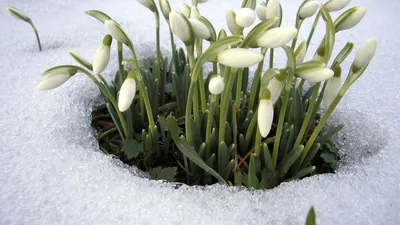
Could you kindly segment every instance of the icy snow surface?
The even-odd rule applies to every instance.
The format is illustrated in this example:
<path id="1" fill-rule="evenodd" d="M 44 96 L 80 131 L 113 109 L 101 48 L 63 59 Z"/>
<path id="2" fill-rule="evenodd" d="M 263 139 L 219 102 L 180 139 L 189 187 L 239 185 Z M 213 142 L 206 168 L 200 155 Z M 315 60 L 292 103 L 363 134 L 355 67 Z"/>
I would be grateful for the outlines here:
<path id="1" fill-rule="evenodd" d="M 176 189 L 164 184 L 139 177 L 136 169 L 129 169 L 99 151 L 90 122 L 91 107 L 100 102 L 99 93 L 93 84 L 83 75 L 77 75 L 60 88 L 45 92 L 36 91 L 34 87 L 41 80 L 40 73 L 49 67 L 73 62 L 67 52 L 71 48 L 91 60 L 105 32 L 101 23 L 83 14 L 84 10 L 95 9 L 103 10 L 122 24 L 134 41 L 139 55 L 153 56 L 155 35 L 153 16 L 148 10 L 133 0 L 88 0 L 84 1 L 72 0 L 56 1 L 2 0 L 0 5 L 9 4 L 21 9 L 33 19 L 41 35 L 44 52 L 38 52 L 34 36 L 29 26 L 12 18 L 3 9 L 0 15 L 0 55 L 0 116 L 0 224 L 303 224 L 310 206 L 315 206 L 319 224 L 400 224 L 400 179 L 399 129 L 400 121 L 398 116 L 400 111 L 398 61 L 400 51 L 398 33 L 400 29 L 399 14 L 400 2 L 392 0 L 354 0 L 351 5 L 362 5 L 369 9 L 364 21 L 352 31 L 338 33 L 337 51 L 348 41 L 353 41 L 357 49 L 363 41 L 370 37 L 377 37 L 379 44 L 377 54 L 364 76 L 358 81 L 345 98 L 335 116 L 335 121 L 347 123 L 343 134 L 345 159 L 337 174 L 321 175 L 282 185 L 270 191 L 242 191 L 215 185 L 204 190 L 188 187 Z M 201 13 L 213 21 L 218 28 L 225 27 L 225 8 L 240 8 L 240 1 L 211 1 L 200 6 Z M 292 26 L 299 0 L 283 1 L 285 19 L 284 26 Z M 116 69 L 116 53 L 105 73 L 109 80 Z M 168 35 L 163 35 L 163 50 L 167 55 L 169 47 Z M 311 19 L 303 27 L 310 27 Z"/>

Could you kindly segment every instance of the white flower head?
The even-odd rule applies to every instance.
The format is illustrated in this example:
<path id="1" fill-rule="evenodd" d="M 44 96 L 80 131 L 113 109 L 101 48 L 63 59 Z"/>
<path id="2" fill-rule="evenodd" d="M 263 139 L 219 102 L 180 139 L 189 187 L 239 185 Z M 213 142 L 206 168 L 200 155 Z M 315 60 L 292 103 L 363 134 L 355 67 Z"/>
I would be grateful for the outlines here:
<path id="1" fill-rule="evenodd" d="M 169 14 L 170 24 L 171 28 L 176 36 L 184 42 L 186 43 L 191 41 L 193 39 L 191 29 L 192 29 L 189 21 L 185 20 L 185 18 L 180 14 L 176 12 L 172 12 Z"/>
<path id="2" fill-rule="evenodd" d="M 330 78 L 327 82 L 324 93 L 323 98 L 325 109 L 328 109 L 330 105 L 331 105 L 333 101 L 339 93 L 340 90 L 342 86 L 342 82 L 340 77 L 335 77 L 337 76 Z"/>
<path id="3" fill-rule="evenodd" d="M 241 8 L 241 9 L 237 11 L 235 19 L 236 24 L 240 26 L 241 27 L 247 27 L 251 26 L 254 22 L 256 18 L 256 14 L 252 9 L 248 8 Z"/>
<path id="4" fill-rule="evenodd" d="M 23 13 L 23 12 L 16 8 L 9 6 L 7 6 L 5 7 L 7 12 L 12 16 L 17 19 L 22 20 L 29 23 L 31 22 L 31 19 Z"/>
<path id="5" fill-rule="evenodd" d="M 211 79 L 208 87 L 211 94 L 218 95 L 222 93 L 224 89 L 225 85 L 224 81 L 222 77 L 218 75 L 212 78 Z"/>
<path id="6" fill-rule="evenodd" d="M 265 87 L 262 88 L 262 93 L 261 93 L 259 105 L 257 115 L 258 128 L 262 137 L 264 138 L 267 137 L 270 132 L 272 125 L 274 114 L 273 103 L 271 100 L 271 94 L 269 89 Z"/>
<path id="7" fill-rule="evenodd" d="M 169 0 L 159 0 L 160 7 L 164 17 L 165 17 L 166 20 L 169 20 L 169 14 L 171 11 L 171 7 L 168 1 Z"/>
<path id="8" fill-rule="evenodd" d="M 245 68 L 254 65 L 258 63 L 262 60 L 264 56 L 261 54 L 247 49 L 239 48 L 230 48 L 232 49 L 227 49 L 219 53 L 217 57 L 218 62 L 226 66 L 228 66 L 234 68 Z"/>
<path id="9" fill-rule="evenodd" d="M 236 15 L 233 10 L 229 9 L 226 12 L 226 21 L 229 31 L 233 34 L 234 34 L 236 29 L 238 25 L 236 23 L 235 19 Z"/>
<path id="10" fill-rule="evenodd" d="M 268 85 L 268 89 L 270 90 L 271 94 L 271 98 L 272 104 L 275 104 L 281 95 L 282 91 L 284 87 L 284 82 L 280 80 L 275 77 L 271 79 Z"/>
<path id="11" fill-rule="evenodd" d="M 334 75 L 334 71 L 331 70 L 331 69 L 324 67 L 313 67 L 315 68 L 310 68 L 299 71 L 297 69 L 296 74 L 296 75 L 312 83 L 315 83 L 320 82 L 326 80 L 330 78 Z"/>
<path id="12" fill-rule="evenodd" d="M 329 12 L 333 12 L 341 10 L 347 6 L 351 1 L 352 0 L 329 0 L 324 6 L 327 10 Z"/>
<path id="13" fill-rule="evenodd" d="M 135 95 L 136 91 L 136 83 L 135 79 L 129 77 L 127 78 L 126 78 L 121 87 L 118 98 L 118 108 L 120 112 L 124 112 L 124 111 L 128 110 L 131 105 Z"/>
<path id="14" fill-rule="evenodd" d="M 258 18 L 262 21 L 263 21 L 267 20 L 266 15 L 266 5 L 262 3 L 261 4 L 257 4 L 256 7 L 256 13 Z"/>
<path id="15" fill-rule="evenodd" d="M 363 44 L 358 51 L 355 58 L 353 65 L 358 68 L 362 68 L 368 65 L 369 63 L 372 59 L 375 54 L 377 46 L 377 41 L 375 38 L 371 38 L 366 41 Z"/>
<path id="16" fill-rule="evenodd" d="M 283 46 L 294 38 L 297 34 L 297 29 L 292 27 L 279 27 L 277 28 L 273 28 L 266 31 L 257 41 L 257 45 L 261 47 L 268 48 L 276 48 L 281 47 Z"/>
<path id="17" fill-rule="evenodd" d="M 190 15 L 191 9 L 189 5 L 185 4 L 177 4 L 178 10 L 181 13 L 186 17 L 188 18 Z"/>
<path id="18" fill-rule="evenodd" d="M 281 18 L 281 8 L 279 0 L 269 0 L 266 6 L 266 19 L 271 19 L 275 17 Z M 279 19 L 278 21 L 274 23 L 273 27 L 275 27 L 279 25 Z"/>
<path id="19" fill-rule="evenodd" d="M 152 11 L 155 12 L 156 8 L 155 4 L 153 0 L 137 0 L 138 2 Z"/>
<path id="20" fill-rule="evenodd" d="M 102 43 L 97 50 L 94 56 L 93 63 L 93 71 L 95 74 L 99 74 L 104 71 L 108 64 L 110 59 L 110 55 L 112 39 L 111 35 L 106 35 L 104 38 Z"/>
<path id="21" fill-rule="evenodd" d="M 365 15 L 367 11 L 367 9 L 363 7 L 355 7 L 353 8 L 348 10 L 341 15 L 335 22 L 335 28 L 336 32 L 350 29 L 354 27 L 362 20 Z"/>
<path id="22" fill-rule="evenodd" d="M 62 85 L 63 84 L 70 78 L 78 72 L 76 68 L 72 68 L 69 66 L 57 66 L 45 71 L 42 75 L 48 75 L 44 80 L 39 83 L 36 87 L 37 90 L 47 90 L 56 88 Z"/>
<path id="23" fill-rule="evenodd" d="M 106 29 L 108 33 L 109 34 L 115 39 L 120 42 L 125 44 L 129 44 L 129 39 L 126 34 L 123 30 L 119 24 L 112 20 L 106 20 L 104 23 Z"/>
<path id="24" fill-rule="evenodd" d="M 204 39 L 206 40 L 210 38 L 211 36 L 210 30 L 208 28 L 204 23 L 197 19 L 190 18 L 189 20 L 193 29 L 194 34 L 197 39 Z"/>
<path id="25" fill-rule="evenodd" d="M 305 19 L 310 17 L 314 15 L 317 11 L 318 10 L 320 3 L 319 5 L 318 1 L 312 0 L 307 2 L 300 8 L 299 12 L 299 16 L 301 19 Z"/>

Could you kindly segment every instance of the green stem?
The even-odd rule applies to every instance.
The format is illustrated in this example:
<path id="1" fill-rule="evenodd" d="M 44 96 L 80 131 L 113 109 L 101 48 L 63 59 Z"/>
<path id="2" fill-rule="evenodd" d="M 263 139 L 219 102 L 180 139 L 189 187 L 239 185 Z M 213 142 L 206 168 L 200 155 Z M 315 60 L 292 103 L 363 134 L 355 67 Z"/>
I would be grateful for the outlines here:
<path id="1" fill-rule="evenodd" d="M 118 85 L 122 85 L 122 84 L 125 79 L 125 75 L 124 66 L 122 65 L 123 57 L 123 44 L 120 42 L 118 42 L 117 45 L 118 54 L 118 58 L 119 74 L 120 84 Z"/>
<path id="2" fill-rule="evenodd" d="M 250 142 L 250 140 L 251 138 L 257 123 L 257 117 L 258 109 L 257 109 L 254 114 L 247 129 L 245 137 L 246 148 L 247 150 Z"/>
<path id="3" fill-rule="evenodd" d="M 207 162 L 211 155 L 211 142 L 212 138 L 211 136 L 213 120 L 214 120 L 214 113 L 215 105 L 214 105 L 217 101 L 218 96 L 214 95 L 211 95 L 211 100 L 210 100 L 208 116 L 207 120 L 206 131 L 206 154 L 205 161 Z"/>
<path id="4" fill-rule="evenodd" d="M 292 83 L 291 81 L 292 81 L 293 74 L 288 77 L 288 78 L 286 82 L 284 99 L 283 100 L 280 110 L 278 123 L 277 128 L 275 142 L 274 141 L 272 160 L 274 170 L 276 169 L 277 161 L 279 151 L 280 141 L 282 134 L 283 126 L 287 109 L 288 101 L 289 100 Z"/>
<path id="5" fill-rule="evenodd" d="M 270 49 L 270 53 L 269 64 L 269 68 L 273 68 L 274 60 L 274 49 Z"/>
<path id="6" fill-rule="evenodd" d="M 257 91 L 261 77 L 264 64 L 264 57 L 263 60 L 259 63 L 253 79 L 251 91 L 250 96 L 248 109 L 252 111 L 255 103 L 255 100 L 258 95 Z M 264 48 L 261 51 L 261 55 L 262 53 L 265 58 L 265 55 L 267 51 L 268 50 Z"/>
<path id="7" fill-rule="evenodd" d="M 160 22 L 158 10 L 155 10 L 156 30 L 156 37 L 157 65 L 157 69 L 158 89 L 158 93 L 160 104 L 160 105 L 164 105 L 164 77 L 162 76 L 161 67 L 161 59 L 160 40 Z"/>
<path id="8" fill-rule="evenodd" d="M 259 130 L 258 128 L 256 132 L 255 147 L 255 155 L 260 155 L 261 147 L 261 135 Z"/>
<path id="9" fill-rule="evenodd" d="M 42 48 L 38 32 L 36 28 L 32 22 L 30 22 L 30 26 L 31 25 L 33 29 L 37 40 L 39 51 L 42 51 Z"/>
<path id="10" fill-rule="evenodd" d="M 315 31 L 317 25 L 321 16 L 321 14 L 319 11 L 318 14 L 316 16 L 313 24 L 309 35 L 307 41 L 306 48 L 308 49 L 309 46 Z"/>
<path id="11" fill-rule="evenodd" d="M 234 83 L 236 75 L 237 70 L 236 68 L 232 68 L 231 73 L 227 78 L 228 79 L 224 92 L 220 106 L 219 130 L 219 140 L 218 144 L 225 140 L 225 124 L 227 120 L 227 118 L 229 103 L 231 103 L 230 99 L 231 99 L 232 90 Z"/>
<path id="12" fill-rule="evenodd" d="M 213 74 L 216 75 L 218 74 L 218 66 L 216 62 L 213 62 Z"/>
<path id="13" fill-rule="evenodd" d="M 236 91 L 235 101 L 234 105 L 236 110 L 240 108 L 240 105 L 241 93 L 243 81 L 243 69 L 239 69 L 238 76 Z"/>
<path id="14" fill-rule="evenodd" d="M 172 55 L 175 69 L 175 71 L 178 71 L 179 64 L 176 53 L 176 49 L 174 41 L 174 37 L 173 32 L 170 26 L 169 27 L 169 28 L 171 44 Z"/>
<path id="15" fill-rule="evenodd" d="M 195 87 L 193 98 L 193 107 L 194 121 L 198 126 L 200 125 L 200 121 L 199 104 L 199 96 L 198 87 L 200 84 L 199 82 Z"/>
<path id="16" fill-rule="evenodd" d="M 295 37 L 292 42 L 291 48 L 292 48 L 294 52 L 295 50 L 296 45 L 298 38 L 300 29 L 302 25 L 302 20 L 300 23 L 299 21 L 296 25 L 296 27 L 298 31 Z"/>

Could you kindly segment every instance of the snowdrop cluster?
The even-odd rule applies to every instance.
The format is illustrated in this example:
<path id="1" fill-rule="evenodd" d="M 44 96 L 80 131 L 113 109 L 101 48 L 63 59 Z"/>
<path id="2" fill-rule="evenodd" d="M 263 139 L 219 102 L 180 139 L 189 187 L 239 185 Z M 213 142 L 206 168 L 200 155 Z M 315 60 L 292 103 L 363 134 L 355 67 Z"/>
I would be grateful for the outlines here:
<path id="1" fill-rule="evenodd" d="M 135 152 L 136 157 L 142 160 L 163 155 L 170 155 L 171 148 L 180 150 L 182 156 L 177 160 L 183 175 L 179 179 L 191 184 L 207 184 L 215 182 L 259 188 L 274 187 L 284 180 L 299 178 L 314 173 L 315 169 L 312 160 L 323 144 L 316 141 L 333 111 L 349 88 L 363 73 L 372 59 L 377 47 L 376 39 L 368 39 L 358 51 L 346 79 L 342 82 L 342 62 L 347 58 L 354 47 L 354 43 L 348 43 L 334 59 L 332 55 L 336 38 L 361 22 L 367 11 L 362 7 L 353 7 L 345 11 L 334 20 L 330 13 L 342 10 L 348 6 L 351 0 L 330 0 L 324 3 L 314 0 L 306 0 L 300 6 L 296 15 L 284 15 L 297 17 L 294 26 L 281 26 L 284 14 L 279 0 L 270 0 L 258 3 L 254 0 L 244 0 L 239 10 L 226 9 L 226 28 L 230 34 L 223 29 L 217 30 L 211 22 L 202 14 L 197 5 L 206 1 L 193 0 L 193 5 L 179 4 L 173 9 L 167 0 L 137 0 L 155 16 L 157 41 L 155 64 L 145 68 L 139 63 L 132 41 L 120 25 L 103 12 L 93 10 L 85 12 L 102 22 L 107 33 L 94 55 L 92 63 L 71 51 L 71 55 L 81 66 L 65 65 L 52 68 L 45 72 L 46 77 L 37 87 L 40 91 L 55 88 L 63 84 L 77 73 L 82 73 L 89 77 L 99 88 L 106 101 L 108 109 L 122 141 L 122 149 Z M 167 70 L 160 49 L 160 14 L 167 21 L 171 36 L 172 70 Z M 115 83 L 108 84 L 102 76 L 109 63 L 114 39 L 117 45 L 119 68 Z M 318 22 L 324 22 L 327 30 L 312 59 L 306 56 Z M 287 65 L 283 68 L 276 68 L 274 64 L 274 50 L 282 48 L 287 55 Z M 303 21 L 314 18 L 314 23 L 308 37 L 297 44 Z M 310 128 L 323 101 L 325 112 L 316 127 Z M 186 51 L 177 49 L 175 43 L 178 39 L 184 44 Z M 133 150 L 128 147 L 133 142 L 141 144 L 140 150 Z M 206 63 L 213 66 L 208 76 L 203 67 Z M 123 56 L 123 48 L 129 48 L 131 56 Z M 251 75 L 248 68 L 254 66 L 257 70 Z M 209 42 L 208 49 L 203 49 L 203 42 Z M 141 127 L 132 121 L 141 120 Z M 306 91 L 307 83 L 312 86 Z M 145 165 L 152 164 L 144 160 Z M 168 166 L 161 163 L 162 168 Z"/>

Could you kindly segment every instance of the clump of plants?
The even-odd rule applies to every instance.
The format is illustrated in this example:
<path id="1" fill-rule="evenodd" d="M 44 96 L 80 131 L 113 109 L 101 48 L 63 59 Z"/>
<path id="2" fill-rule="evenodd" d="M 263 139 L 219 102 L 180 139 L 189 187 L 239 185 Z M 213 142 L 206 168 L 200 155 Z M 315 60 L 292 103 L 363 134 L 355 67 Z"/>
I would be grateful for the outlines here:
<path id="1" fill-rule="evenodd" d="M 353 49 L 354 44 L 350 42 L 343 46 L 339 54 L 333 57 L 336 35 L 357 25 L 365 15 L 367 9 L 360 7 L 352 7 L 333 20 L 330 13 L 344 9 L 350 1 L 330 0 L 324 4 L 314 1 L 307 0 L 302 3 L 296 16 L 295 27 L 281 27 L 283 16 L 279 0 L 271 0 L 257 4 L 255 0 L 244 0 L 240 11 L 226 10 L 226 20 L 229 33 L 222 29 L 217 32 L 212 23 L 198 11 L 197 5 L 203 1 L 193 1 L 193 5 L 178 5 L 179 12 L 172 11 L 168 0 L 160 0 L 158 5 L 152 0 L 137 0 L 154 14 L 156 26 L 156 43 L 155 58 L 139 61 L 133 43 L 122 27 L 108 15 L 95 9 L 85 12 L 103 23 L 107 33 L 94 56 L 92 63 L 70 50 L 71 55 L 80 65 L 63 65 L 50 68 L 43 73 L 47 77 L 36 87 L 41 90 L 56 88 L 78 73 L 84 74 L 96 84 L 105 100 L 105 105 L 94 109 L 92 122 L 98 131 L 97 139 L 103 153 L 116 155 L 125 163 L 136 166 L 150 174 L 152 178 L 181 182 L 191 185 L 207 185 L 217 183 L 249 187 L 257 189 L 272 188 L 285 181 L 297 179 L 317 173 L 334 171 L 339 159 L 338 148 L 332 138 L 344 125 L 327 129 L 325 126 L 333 112 L 345 94 L 366 69 L 375 52 L 377 41 L 369 38 L 359 49 L 349 71 L 342 74 L 342 65 Z M 172 59 L 164 58 L 160 50 L 160 14 L 167 21 L 170 29 Z M 113 41 L 117 42 L 118 70 L 112 82 L 107 82 L 101 74 L 108 65 Z M 311 61 L 306 61 L 305 57 L 319 21 L 325 23 L 325 35 Z M 303 21 L 315 15 L 314 23 L 307 39 L 297 44 Z M 281 69 L 274 66 L 274 51 L 281 47 L 287 55 L 287 65 Z M 177 49 L 174 40 L 175 36 L 184 43 L 185 49 Z M 129 49 L 131 54 L 123 55 L 123 48 Z M 211 72 L 204 69 L 206 64 L 212 65 Z M 255 73 L 248 68 L 256 65 Z M 254 24 L 258 16 L 259 22 Z"/>

